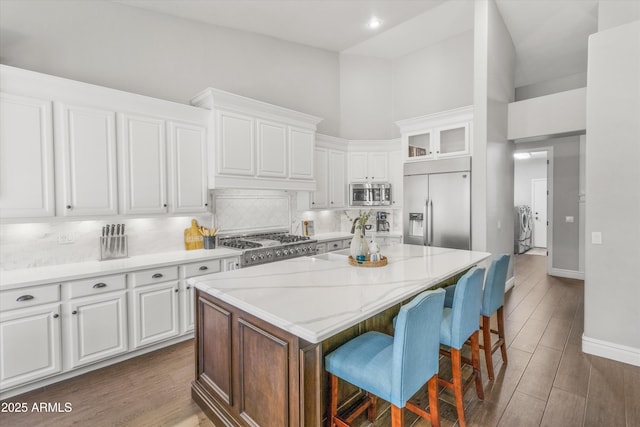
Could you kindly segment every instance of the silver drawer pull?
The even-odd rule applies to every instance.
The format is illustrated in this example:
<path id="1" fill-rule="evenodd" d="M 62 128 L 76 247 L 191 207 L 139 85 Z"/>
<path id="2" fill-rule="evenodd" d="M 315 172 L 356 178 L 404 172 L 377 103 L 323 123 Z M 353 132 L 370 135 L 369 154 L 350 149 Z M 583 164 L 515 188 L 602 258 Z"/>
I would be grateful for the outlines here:
<path id="1" fill-rule="evenodd" d="M 17 302 L 21 302 L 31 300 L 35 298 L 31 295 L 22 295 L 16 299 Z"/>
<path id="2" fill-rule="evenodd" d="M 159 273 L 155 273 L 157 274 L 153 274 L 152 277 L 154 279 L 162 278 L 163 276 L 163 274 Z"/>
<path id="3" fill-rule="evenodd" d="M 95 289 L 107 287 L 107 284 L 103 283 L 97 283 L 93 285 L 94 290 Z"/>
<path id="4" fill-rule="evenodd" d="M 206 266 L 202 266 L 198 268 L 200 269 L 198 270 L 203 271 L 208 270 L 208 267 Z"/>

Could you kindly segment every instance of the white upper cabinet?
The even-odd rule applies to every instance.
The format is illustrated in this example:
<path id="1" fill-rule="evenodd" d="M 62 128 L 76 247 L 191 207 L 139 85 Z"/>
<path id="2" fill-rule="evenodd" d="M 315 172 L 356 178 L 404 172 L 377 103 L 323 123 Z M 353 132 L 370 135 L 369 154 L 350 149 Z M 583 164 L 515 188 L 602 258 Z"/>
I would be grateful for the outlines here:
<path id="1" fill-rule="evenodd" d="M 2 93 L 0 97 L 0 216 L 6 218 L 19 218 L 46 217 L 55 215 L 54 196 L 54 166 L 52 116 L 51 101 Z"/>
<path id="2" fill-rule="evenodd" d="M 278 123 L 261 120 L 256 120 L 257 130 L 258 162 L 258 167 L 257 176 L 270 177 L 285 178 L 287 174 L 287 126 Z"/>
<path id="3" fill-rule="evenodd" d="M 401 150 L 396 150 L 389 153 L 389 181 L 391 184 L 391 190 L 392 206 L 399 207 L 403 204 L 403 160 Z"/>
<path id="4" fill-rule="evenodd" d="M 169 142 L 169 175 L 170 213 L 191 213 L 207 211 L 207 154 L 206 131 L 205 127 L 179 122 L 170 122 L 168 126 Z"/>
<path id="5" fill-rule="evenodd" d="M 102 110 L 61 104 L 56 104 L 55 108 L 57 149 L 56 166 L 58 181 L 58 213 L 67 216 L 96 215 L 117 215 L 117 193 L 115 115 L 113 111 Z"/>
<path id="6" fill-rule="evenodd" d="M 290 167 L 289 177 L 293 179 L 312 180 L 314 177 L 314 165 L 313 160 L 315 141 L 315 132 L 308 130 L 299 128 L 289 127 Z"/>
<path id="7" fill-rule="evenodd" d="M 314 154 L 316 125 L 322 120 L 313 116 L 209 87 L 192 100 L 193 105 L 213 110 L 211 126 L 216 129 L 209 141 L 209 153 L 216 153 L 216 157 L 210 157 L 209 164 L 216 167 L 209 170 L 209 188 L 245 188 L 314 191 L 316 187 L 314 171 Z"/>
<path id="8" fill-rule="evenodd" d="M 364 182 L 369 181 L 380 182 L 384 182 L 388 181 L 388 153 L 384 152 L 349 152 L 349 182 Z"/>
<path id="9" fill-rule="evenodd" d="M 218 111 L 216 120 L 218 141 L 218 159 L 217 163 L 218 169 L 222 174 L 252 176 L 255 174 L 254 157 L 254 126 L 255 120 L 248 116 L 225 111 Z"/>
<path id="10" fill-rule="evenodd" d="M 334 208 L 344 208 L 346 205 L 346 189 L 347 185 L 346 180 L 346 156 L 345 152 L 333 150 L 329 150 L 329 207 Z"/>
<path id="11" fill-rule="evenodd" d="M 174 213 L 198 213 L 207 211 L 208 172 L 209 166 L 207 132 L 211 114 L 208 110 L 47 75 L 0 64 L 0 216 L 19 220 L 54 215 L 72 217 L 111 216 L 125 214 L 140 215 Z M 252 154 L 231 152 L 228 159 L 230 165 L 247 158 L 251 161 Z M 238 134 L 238 127 L 235 121 L 227 130 L 231 135 Z M 254 132 L 252 123 L 248 132 Z"/>
<path id="12" fill-rule="evenodd" d="M 402 143 L 405 161 L 428 160 L 471 155 L 472 149 L 471 127 L 473 120 L 473 107 L 466 107 L 395 122 L 400 128 L 402 136 Z"/>
<path id="13" fill-rule="evenodd" d="M 119 114 L 120 146 L 120 190 L 122 213 L 127 214 L 155 214 L 167 212 L 166 169 L 166 145 L 165 124 L 164 120 L 148 117 Z"/>
<path id="14" fill-rule="evenodd" d="M 328 150 L 323 148 L 316 148 L 314 155 L 314 167 L 316 178 L 316 191 L 312 192 L 310 206 L 304 206 L 304 208 L 319 209 L 326 209 L 329 205 L 329 175 Z"/>

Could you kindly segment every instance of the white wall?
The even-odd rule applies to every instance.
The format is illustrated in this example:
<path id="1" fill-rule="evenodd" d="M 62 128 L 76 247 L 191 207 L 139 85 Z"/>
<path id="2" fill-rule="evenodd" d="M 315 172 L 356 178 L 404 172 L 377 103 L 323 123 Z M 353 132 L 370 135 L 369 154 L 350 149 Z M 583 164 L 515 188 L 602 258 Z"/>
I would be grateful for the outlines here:
<path id="1" fill-rule="evenodd" d="M 325 118 L 318 128 L 323 133 L 337 135 L 339 131 L 339 59 L 336 53 L 246 32 L 208 25 L 126 6 L 114 2 L 57 0 L 53 1 L 22 0 L 18 1 L 2 1 L 0 17 L 0 63 L 159 98 L 186 103 L 198 92 L 210 86 Z"/>
<path id="2" fill-rule="evenodd" d="M 589 42 L 587 113 L 586 168 L 586 229 L 585 280 L 585 320 L 583 342 L 583 351 L 640 366 L 640 283 L 638 279 L 638 263 L 640 256 L 640 119 L 640 20 L 599 32 L 591 36 Z M 593 244 L 591 238 L 593 232 L 602 233 L 602 244 Z"/>
<path id="3" fill-rule="evenodd" d="M 393 121 L 410 118 L 470 105 L 473 104 L 473 86 L 474 36 L 473 31 L 468 31 L 444 41 L 399 58 L 393 61 L 392 81 L 393 95 Z"/>
<path id="4" fill-rule="evenodd" d="M 392 68 L 390 60 L 356 55 L 340 54 L 340 136 L 347 139 L 358 140 L 391 139 L 397 132 L 396 127 L 392 121 L 392 89 L 391 84 Z"/>
<path id="5" fill-rule="evenodd" d="M 602 31 L 611 28 L 638 20 L 640 20 L 640 3 L 636 0 L 621 0 L 613 1 L 609 0 L 603 1 L 602 0 L 598 2 L 598 31 Z"/>
<path id="6" fill-rule="evenodd" d="M 514 167 L 512 154 L 513 146 L 507 139 L 507 104 L 513 101 L 515 92 L 514 80 L 515 72 L 515 48 L 494 0 L 481 0 L 476 2 L 475 39 L 474 117 L 474 148 L 472 164 L 473 177 L 472 188 L 473 192 L 472 209 L 474 219 L 472 220 L 473 248 L 489 251 L 494 254 L 512 252 L 514 223 L 513 208 L 513 181 Z"/>
<path id="7" fill-rule="evenodd" d="M 587 77 L 587 72 L 583 72 L 542 82 L 524 86 L 517 87 L 515 93 L 515 100 L 518 101 L 543 96 L 565 91 L 586 87 Z"/>
<path id="8" fill-rule="evenodd" d="M 519 159 L 515 159 L 514 174 L 514 206 L 523 205 L 531 206 L 532 202 L 531 193 L 532 179 L 547 179 L 547 160 L 545 156 L 541 158 Z M 520 147 L 516 146 L 514 150 L 518 150 Z"/>

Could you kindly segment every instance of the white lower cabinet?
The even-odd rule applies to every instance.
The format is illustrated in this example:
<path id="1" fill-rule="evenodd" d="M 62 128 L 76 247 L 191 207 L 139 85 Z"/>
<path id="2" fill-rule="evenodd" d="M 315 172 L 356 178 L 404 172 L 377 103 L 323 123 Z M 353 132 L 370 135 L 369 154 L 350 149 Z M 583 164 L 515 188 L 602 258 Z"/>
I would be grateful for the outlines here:
<path id="1" fill-rule="evenodd" d="M 179 292 L 178 281 L 148 285 L 136 288 L 132 292 L 132 324 L 133 338 L 132 347 L 137 348 L 175 337 L 180 333 L 178 311 L 178 296 Z"/>
<path id="2" fill-rule="evenodd" d="M 126 290 L 73 300 L 67 304 L 67 312 L 70 317 L 70 338 L 68 342 L 69 350 L 68 354 L 70 367 L 74 368 L 118 355 L 128 351 L 127 306 L 127 294 Z"/>
<path id="3" fill-rule="evenodd" d="M 224 260 L 217 259 L 184 265 L 180 267 L 180 302 L 181 334 L 189 333 L 194 330 L 195 310 L 195 288 L 186 282 L 190 278 L 207 274 L 211 274 L 220 272 L 224 266 Z M 232 260 L 236 260 L 235 256 Z"/>
<path id="4" fill-rule="evenodd" d="M 240 257 L 233 257 L 231 258 L 227 258 L 223 260 L 223 271 L 228 271 L 235 270 L 240 268 Z"/>
<path id="5" fill-rule="evenodd" d="M 61 331 L 60 304 L 56 303 L 23 309 L 11 310 L 0 315 L 0 390 L 5 390 L 12 387 L 37 380 L 61 372 L 62 368 L 61 357 Z"/>

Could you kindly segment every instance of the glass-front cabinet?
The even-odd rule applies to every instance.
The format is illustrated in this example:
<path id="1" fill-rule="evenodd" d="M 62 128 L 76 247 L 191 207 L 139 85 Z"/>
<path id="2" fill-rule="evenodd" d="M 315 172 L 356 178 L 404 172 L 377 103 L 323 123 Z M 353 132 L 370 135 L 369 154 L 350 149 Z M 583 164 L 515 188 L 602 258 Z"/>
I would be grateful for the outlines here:
<path id="1" fill-rule="evenodd" d="M 405 161 L 432 160 L 443 158 L 462 156 L 467 156 L 471 154 L 471 129 L 473 117 L 472 106 L 435 114 L 395 122 L 401 129 L 404 157 Z"/>

